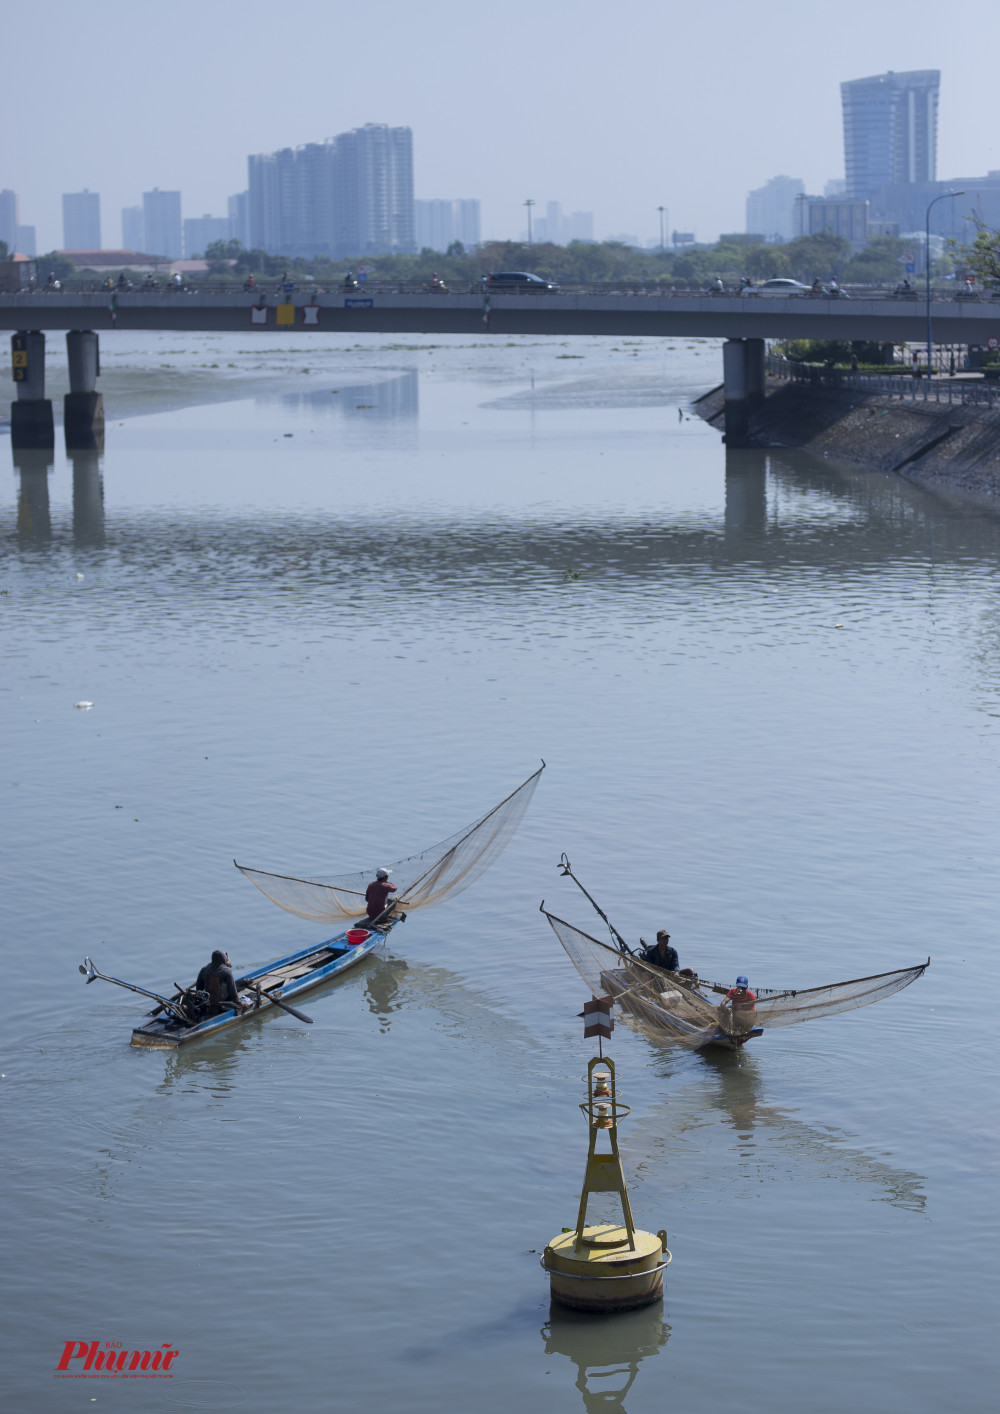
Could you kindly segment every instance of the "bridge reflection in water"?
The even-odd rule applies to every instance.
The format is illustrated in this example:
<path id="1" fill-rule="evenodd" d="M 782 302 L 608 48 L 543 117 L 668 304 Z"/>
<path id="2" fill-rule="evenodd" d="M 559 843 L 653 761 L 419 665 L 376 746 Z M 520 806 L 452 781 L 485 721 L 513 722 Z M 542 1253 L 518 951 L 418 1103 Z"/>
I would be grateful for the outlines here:
<path id="1" fill-rule="evenodd" d="M 50 479 L 54 466 L 54 452 L 49 449 L 13 449 L 13 464 L 19 479 L 17 502 L 17 538 L 22 545 L 45 544 L 53 539 L 52 518 L 50 499 Z M 100 453 L 94 450 L 68 452 L 72 464 L 73 542 L 79 548 L 102 548 L 105 543 L 105 520 L 103 482 Z"/>
<path id="2" fill-rule="evenodd" d="M 237 509 L 213 517 L 213 536 L 223 563 L 265 559 L 272 566 L 282 565 L 294 540 L 295 573 L 302 585 L 344 575 L 355 578 L 359 566 L 379 570 L 383 594 L 403 593 L 411 610 L 414 596 L 450 589 L 460 597 L 488 590 L 506 596 L 522 595 L 534 579 L 550 584 L 553 563 L 584 565 L 589 580 L 613 578 L 661 583 L 665 573 L 747 566 L 793 569 L 806 561 L 814 568 L 872 565 L 884 570 L 932 555 L 935 565 L 965 564 L 969 555 L 995 556 L 995 521 L 942 491 L 919 488 L 892 474 L 866 472 L 791 449 L 725 449 L 725 508 L 672 512 L 665 507 L 660 519 L 609 512 L 603 520 L 519 515 L 498 521 L 467 514 L 347 515 L 332 519 L 327 510 L 303 511 L 295 522 L 248 518 Z M 196 511 L 178 507 L 111 512 L 111 532 L 121 548 L 157 548 L 183 561 L 186 543 L 199 543 L 204 527 Z M 14 450 L 12 463 L 20 481 L 17 503 L 17 538 L 22 545 L 42 545 L 60 538 L 53 530 L 49 483 L 55 460 L 52 450 Z M 97 451 L 70 452 L 73 469 L 73 541 L 78 546 L 102 547 L 107 533 L 101 457 Z M 416 384 L 407 377 L 369 386 L 379 403 L 355 416 L 381 416 L 385 425 L 417 430 L 413 410 Z M 200 561 L 190 569 L 202 580 L 213 570 Z"/>
<path id="3" fill-rule="evenodd" d="M 17 505 L 17 536 L 20 544 L 44 544 L 52 539 L 49 479 L 54 463 L 54 452 L 50 449 L 13 449 L 14 466 L 19 478 Z"/>

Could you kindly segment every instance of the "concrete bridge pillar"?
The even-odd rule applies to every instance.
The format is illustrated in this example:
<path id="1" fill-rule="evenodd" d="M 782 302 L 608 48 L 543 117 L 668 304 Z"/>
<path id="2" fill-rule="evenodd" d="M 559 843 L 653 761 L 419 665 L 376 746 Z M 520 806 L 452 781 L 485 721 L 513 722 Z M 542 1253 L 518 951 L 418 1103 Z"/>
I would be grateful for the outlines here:
<path id="1" fill-rule="evenodd" d="M 746 446 L 748 438 L 748 404 L 747 371 L 744 343 L 743 339 L 728 339 L 723 347 L 724 403 L 725 442 L 731 446 Z"/>
<path id="2" fill-rule="evenodd" d="M 758 404 L 764 400 L 766 388 L 766 344 L 764 339 L 748 338 L 743 341 L 744 345 L 747 393 L 751 406 Z"/>
<path id="3" fill-rule="evenodd" d="M 100 374 L 98 334 L 87 330 L 76 330 L 66 333 L 70 388 L 64 399 L 64 425 L 67 450 L 103 450 L 104 426 L 103 397 L 96 389 L 96 380 Z"/>
<path id="4" fill-rule="evenodd" d="M 45 398 L 45 334 L 38 331 L 22 331 L 12 335 L 12 374 L 17 390 L 17 400 L 11 405 L 11 444 L 13 449 L 48 449 L 54 447 L 54 430 L 51 400 Z"/>
<path id="5" fill-rule="evenodd" d="M 749 418 L 752 409 L 763 400 L 765 393 L 765 340 L 754 338 L 750 339 L 730 339 L 723 345 L 725 433 L 727 446 L 749 446 L 748 430 Z"/>

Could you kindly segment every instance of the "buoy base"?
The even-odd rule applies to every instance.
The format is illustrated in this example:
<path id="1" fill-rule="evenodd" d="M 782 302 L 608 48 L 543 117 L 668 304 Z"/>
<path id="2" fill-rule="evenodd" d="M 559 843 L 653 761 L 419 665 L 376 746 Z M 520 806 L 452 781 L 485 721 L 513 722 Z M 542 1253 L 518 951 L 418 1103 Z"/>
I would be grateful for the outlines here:
<path id="1" fill-rule="evenodd" d="M 662 1299 L 664 1270 L 671 1258 L 666 1246 L 666 1235 L 634 1230 L 634 1249 L 629 1246 L 626 1228 L 613 1224 L 602 1224 L 583 1229 L 582 1241 L 575 1230 L 558 1234 L 545 1248 L 542 1265 L 550 1276 L 550 1293 L 553 1301 L 576 1310 L 592 1312 L 619 1312 L 644 1307 Z"/>

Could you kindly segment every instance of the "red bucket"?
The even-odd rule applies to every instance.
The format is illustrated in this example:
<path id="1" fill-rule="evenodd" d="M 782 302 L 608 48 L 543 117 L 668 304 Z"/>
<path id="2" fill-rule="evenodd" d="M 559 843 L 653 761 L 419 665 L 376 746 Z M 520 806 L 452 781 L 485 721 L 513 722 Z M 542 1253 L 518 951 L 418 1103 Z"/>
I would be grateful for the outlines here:
<path id="1" fill-rule="evenodd" d="M 369 931 L 362 929 L 352 929 L 346 931 L 346 937 L 347 941 L 350 946 L 357 946 L 363 943 L 368 939 L 370 935 Z"/>

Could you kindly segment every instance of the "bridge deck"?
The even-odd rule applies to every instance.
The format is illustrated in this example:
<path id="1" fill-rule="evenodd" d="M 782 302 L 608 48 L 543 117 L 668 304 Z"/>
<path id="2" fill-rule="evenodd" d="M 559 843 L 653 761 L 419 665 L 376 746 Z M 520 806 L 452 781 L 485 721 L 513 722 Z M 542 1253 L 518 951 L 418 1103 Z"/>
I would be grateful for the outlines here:
<path id="1" fill-rule="evenodd" d="M 82 293 L 41 291 L 0 296 L 0 330 L 97 330 L 242 331 L 249 329 L 315 333 L 485 334 L 482 294 L 359 292 L 296 293 L 288 298 L 257 293 L 165 292 Z M 554 294 L 535 296 L 491 295 L 489 331 L 495 335 L 609 336 L 614 337 L 827 338 L 924 343 L 927 309 L 923 300 L 794 298 L 778 299 L 717 296 Z M 938 298 L 932 302 L 933 336 L 938 343 L 980 344 L 1000 334 L 1000 302 Z M 294 306 L 290 323 L 278 323 L 280 304 Z M 319 313 L 305 314 L 307 305 Z"/>

